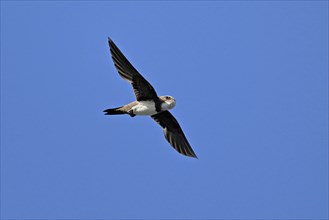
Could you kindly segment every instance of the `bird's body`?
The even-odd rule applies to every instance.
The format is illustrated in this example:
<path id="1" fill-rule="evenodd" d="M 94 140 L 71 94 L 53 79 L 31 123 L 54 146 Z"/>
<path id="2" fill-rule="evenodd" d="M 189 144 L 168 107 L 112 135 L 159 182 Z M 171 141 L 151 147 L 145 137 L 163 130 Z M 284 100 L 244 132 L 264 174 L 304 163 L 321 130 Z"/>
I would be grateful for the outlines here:
<path id="1" fill-rule="evenodd" d="M 132 84 L 137 100 L 126 105 L 120 107 L 104 110 L 106 115 L 111 115 L 128 114 L 132 117 L 137 116 L 151 116 L 163 129 L 166 138 L 171 145 L 181 154 L 192 157 L 196 157 L 181 128 L 177 121 L 168 110 L 174 108 L 176 104 L 176 100 L 171 96 L 158 96 L 151 84 L 145 80 L 143 76 L 136 70 L 109 37 L 109 44 L 112 58 L 120 76 Z"/>
<path id="2" fill-rule="evenodd" d="M 160 96 L 156 102 L 154 100 L 136 101 L 132 102 L 128 104 L 118 108 L 104 110 L 106 111 L 108 115 L 111 115 L 111 111 L 112 112 L 116 111 L 117 114 L 128 114 L 132 116 L 137 116 L 135 115 L 144 116 L 151 116 L 166 110 L 169 110 L 175 107 L 176 103 L 175 99 L 173 97 L 169 96 Z"/>
<path id="3" fill-rule="evenodd" d="M 138 104 L 131 108 L 131 110 L 132 114 L 145 116 L 149 116 L 159 113 L 156 110 L 155 106 L 155 102 L 151 100 L 149 101 L 142 101 L 138 102 Z"/>

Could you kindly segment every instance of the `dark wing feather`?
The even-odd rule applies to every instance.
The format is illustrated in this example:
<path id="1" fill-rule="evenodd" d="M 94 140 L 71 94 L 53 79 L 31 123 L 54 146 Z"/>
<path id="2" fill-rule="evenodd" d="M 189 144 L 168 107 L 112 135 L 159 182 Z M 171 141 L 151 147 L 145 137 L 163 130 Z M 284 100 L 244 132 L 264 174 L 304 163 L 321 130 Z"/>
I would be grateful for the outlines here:
<path id="1" fill-rule="evenodd" d="M 139 73 L 127 59 L 119 49 L 110 38 L 108 40 L 110 48 L 110 50 L 114 64 L 120 76 L 124 79 L 128 81 L 132 84 L 133 88 L 137 101 L 149 100 L 151 99 L 155 101 L 158 97 L 154 89 L 150 83 Z"/>
<path id="2" fill-rule="evenodd" d="M 197 157 L 190 145 L 183 132 L 179 124 L 172 114 L 168 111 L 164 111 L 157 114 L 150 116 L 158 123 L 159 123 L 162 128 L 163 128 L 164 134 L 168 142 L 180 153 L 187 156 L 197 158 Z"/>

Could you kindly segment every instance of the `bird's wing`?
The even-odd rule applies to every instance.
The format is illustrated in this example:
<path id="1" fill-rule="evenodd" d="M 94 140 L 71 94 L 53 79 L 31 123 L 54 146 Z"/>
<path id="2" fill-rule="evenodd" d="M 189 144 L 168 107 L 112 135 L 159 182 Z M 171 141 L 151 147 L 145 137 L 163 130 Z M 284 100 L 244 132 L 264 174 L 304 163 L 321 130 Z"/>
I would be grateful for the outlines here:
<path id="1" fill-rule="evenodd" d="M 164 111 L 157 114 L 151 116 L 163 129 L 165 137 L 170 144 L 180 153 L 187 156 L 197 158 L 197 157 L 190 145 L 183 132 L 179 124 L 172 114 L 168 111 Z"/>
<path id="2" fill-rule="evenodd" d="M 108 39 L 109 44 L 110 48 L 110 51 L 116 68 L 120 76 L 131 83 L 136 97 L 137 101 L 150 100 L 150 99 L 154 100 L 158 98 L 158 97 L 154 89 L 150 83 L 139 73 L 127 59 L 115 44 L 109 37 Z"/>

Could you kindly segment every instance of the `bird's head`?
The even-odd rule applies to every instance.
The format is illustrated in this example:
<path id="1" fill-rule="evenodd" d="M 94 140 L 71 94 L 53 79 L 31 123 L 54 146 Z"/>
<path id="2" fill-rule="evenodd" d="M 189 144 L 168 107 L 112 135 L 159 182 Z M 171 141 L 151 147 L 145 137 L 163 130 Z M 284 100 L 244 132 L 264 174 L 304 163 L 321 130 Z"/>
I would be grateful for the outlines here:
<path id="1" fill-rule="evenodd" d="M 161 96 L 159 97 L 163 102 L 164 100 L 163 106 L 166 110 L 174 108 L 176 104 L 176 100 L 171 96 Z"/>

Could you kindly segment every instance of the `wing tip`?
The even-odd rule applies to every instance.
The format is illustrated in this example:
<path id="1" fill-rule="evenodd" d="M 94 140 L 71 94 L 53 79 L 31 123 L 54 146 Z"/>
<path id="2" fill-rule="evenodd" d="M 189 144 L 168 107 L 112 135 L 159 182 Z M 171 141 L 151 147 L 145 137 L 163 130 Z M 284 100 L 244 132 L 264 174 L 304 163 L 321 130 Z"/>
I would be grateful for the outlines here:
<path id="1" fill-rule="evenodd" d="M 192 158 L 199 159 L 196 154 L 193 154 L 189 155 L 185 155 L 191 157 Z"/>
<path id="2" fill-rule="evenodd" d="M 192 151 L 193 152 L 181 152 L 176 149 L 178 152 L 179 153 L 185 156 L 192 158 L 199 159 L 196 154 Z"/>
<path id="3" fill-rule="evenodd" d="M 108 43 L 111 49 L 113 46 L 114 45 L 115 45 L 113 41 L 109 36 L 108 39 Z"/>

